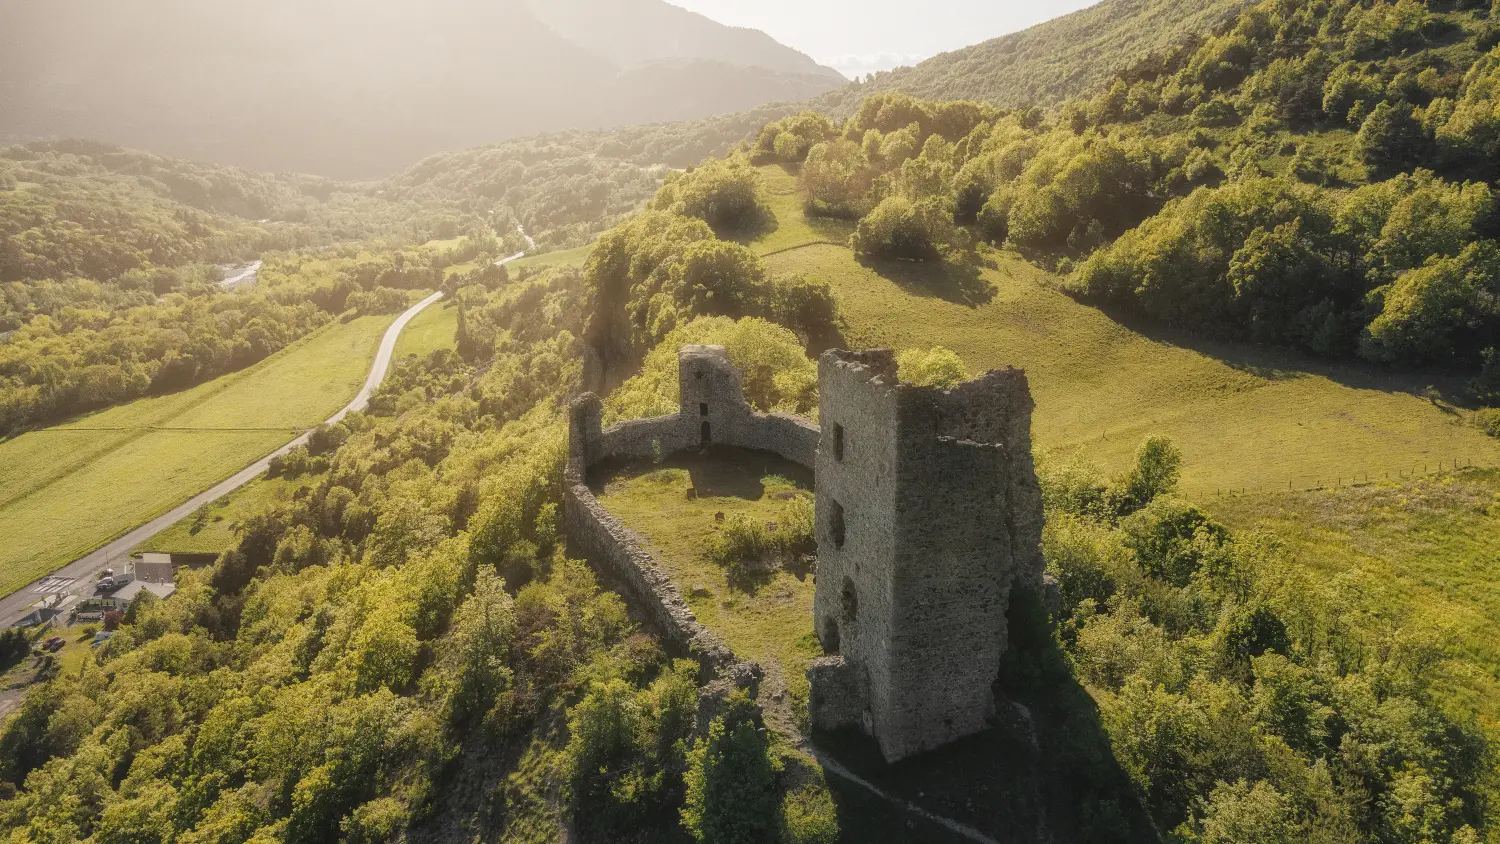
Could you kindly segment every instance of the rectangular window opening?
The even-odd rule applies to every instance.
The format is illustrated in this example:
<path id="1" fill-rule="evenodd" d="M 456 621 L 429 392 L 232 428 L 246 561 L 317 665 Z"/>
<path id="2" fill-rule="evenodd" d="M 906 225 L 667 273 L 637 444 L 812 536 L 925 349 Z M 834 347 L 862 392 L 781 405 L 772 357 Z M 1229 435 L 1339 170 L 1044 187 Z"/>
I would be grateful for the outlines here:
<path id="1" fill-rule="evenodd" d="M 709 407 L 707 403 L 700 403 L 700 416 L 705 417 L 709 415 Z"/>
<path id="2" fill-rule="evenodd" d="M 844 509 L 837 501 L 832 502 L 830 525 L 830 534 L 836 549 L 842 549 L 846 542 L 846 527 Z"/>
<path id="3" fill-rule="evenodd" d="M 845 436 L 843 427 L 839 424 L 835 424 L 833 430 L 833 445 L 835 460 L 842 463 L 844 457 Z"/>

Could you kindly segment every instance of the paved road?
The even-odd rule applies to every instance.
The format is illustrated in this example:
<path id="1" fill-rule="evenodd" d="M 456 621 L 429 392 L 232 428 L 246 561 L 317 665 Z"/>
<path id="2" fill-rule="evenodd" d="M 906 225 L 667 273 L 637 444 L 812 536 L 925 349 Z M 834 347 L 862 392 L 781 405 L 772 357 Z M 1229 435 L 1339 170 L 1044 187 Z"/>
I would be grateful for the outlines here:
<path id="1" fill-rule="evenodd" d="M 240 269 L 239 273 L 218 283 L 221 288 L 231 292 L 254 287 L 258 277 L 258 273 L 263 265 L 263 261 L 257 260 L 251 264 L 240 267 L 233 267 L 229 270 Z"/>
<path id="2" fill-rule="evenodd" d="M 536 250 L 536 241 L 525 231 L 523 227 L 518 225 L 517 230 L 525 240 L 528 246 L 528 249 L 511 256 L 499 260 L 494 263 L 494 266 L 502 266 L 520 259 L 530 252 Z"/>
<path id="3" fill-rule="evenodd" d="M 308 432 L 205 492 L 163 515 L 147 523 L 0 601 L 0 628 L 11 626 L 30 612 L 33 605 L 45 596 L 36 590 L 47 588 L 49 580 L 73 578 L 72 592 L 86 591 L 99 571 L 113 564 L 119 568 L 134 548 L 194 513 L 200 508 L 242 487 L 266 471 L 272 459 L 306 443 L 312 433 Z M 443 294 L 439 291 L 405 312 L 385 333 L 365 385 L 350 403 L 327 421 L 332 424 L 342 420 L 351 413 L 363 410 L 387 374 L 399 336 L 409 322 L 424 310 L 441 299 Z"/>

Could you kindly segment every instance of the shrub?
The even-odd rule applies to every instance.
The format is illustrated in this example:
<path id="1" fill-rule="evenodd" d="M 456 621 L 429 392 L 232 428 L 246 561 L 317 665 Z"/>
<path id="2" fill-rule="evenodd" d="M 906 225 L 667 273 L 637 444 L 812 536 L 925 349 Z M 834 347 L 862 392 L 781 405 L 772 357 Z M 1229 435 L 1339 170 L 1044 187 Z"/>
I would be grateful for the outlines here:
<path id="1" fill-rule="evenodd" d="M 838 333 L 839 314 L 837 300 L 830 284 L 826 280 L 815 279 L 799 274 L 773 276 L 771 284 L 772 310 L 776 323 L 792 329 L 801 336 L 810 340 L 833 337 Z"/>
<path id="2" fill-rule="evenodd" d="M 841 140 L 817 145 L 811 150 L 799 176 L 801 187 L 808 197 L 805 209 L 809 215 L 858 218 L 866 211 L 869 194 L 873 184 L 874 174 L 867 156 L 859 144 Z"/>
<path id="3" fill-rule="evenodd" d="M 1500 408 L 1492 408 L 1478 411 L 1474 417 L 1476 425 L 1492 437 L 1500 438 Z"/>
<path id="4" fill-rule="evenodd" d="M 731 514 L 710 538 L 708 545 L 708 557 L 716 563 L 728 567 L 732 573 L 737 573 L 766 559 L 776 552 L 776 544 L 765 522 L 742 514 Z"/>
<path id="5" fill-rule="evenodd" d="M 910 349 L 902 352 L 898 358 L 898 369 L 900 380 L 918 386 L 951 389 L 969 378 L 969 374 L 960 357 L 954 351 L 941 347 L 936 347 L 929 350 Z"/>
<path id="6" fill-rule="evenodd" d="M 955 233 L 953 223 L 938 201 L 915 202 L 902 196 L 893 196 L 885 200 L 858 223 L 851 245 L 857 254 L 870 257 L 919 261 L 939 261 L 951 246 Z"/>
<path id="7" fill-rule="evenodd" d="M 651 204 L 652 209 L 672 212 L 702 220 L 717 232 L 738 231 L 756 228 L 772 216 L 761 198 L 761 186 L 759 174 L 743 160 L 715 160 L 689 173 L 677 176 L 668 181 Z"/>
<path id="8" fill-rule="evenodd" d="M 1492 348 L 1487 348 L 1481 354 L 1482 365 L 1480 373 L 1470 384 L 1470 389 L 1477 399 L 1483 402 L 1494 404 L 1500 404 L 1500 349 Z"/>
<path id="9" fill-rule="evenodd" d="M 407 821 L 407 809 L 401 802 L 391 797 L 382 797 L 363 804 L 343 820 L 342 825 L 348 844 L 382 844 L 396 840 L 398 834 L 405 828 Z"/>
<path id="10" fill-rule="evenodd" d="M 360 291 L 350 294 L 345 306 L 362 316 L 400 313 L 406 310 L 410 303 L 407 295 L 400 290 L 387 287 L 378 287 L 370 291 Z"/>
<path id="11" fill-rule="evenodd" d="M 743 692 L 736 692 L 729 702 L 729 711 L 710 726 L 706 736 L 698 741 L 688 756 L 688 768 L 684 775 L 687 792 L 681 814 L 683 826 L 695 841 L 716 844 L 761 844 L 771 835 L 777 822 L 778 806 L 774 788 L 776 773 L 765 743 L 753 720 L 754 705 Z"/>
<path id="12" fill-rule="evenodd" d="M 1180 451 L 1171 440 L 1163 437 L 1151 437 L 1144 442 L 1137 454 L 1136 467 L 1115 482 L 1108 494 L 1113 511 L 1119 516 L 1127 516 L 1149 506 L 1157 497 L 1170 494 L 1175 490 L 1179 479 L 1182 456 Z"/>
<path id="13" fill-rule="evenodd" d="M 827 789 L 814 786 L 809 786 L 787 794 L 781 805 L 781 844 L 837 844 L 840 835 L 836 808 Z"/>

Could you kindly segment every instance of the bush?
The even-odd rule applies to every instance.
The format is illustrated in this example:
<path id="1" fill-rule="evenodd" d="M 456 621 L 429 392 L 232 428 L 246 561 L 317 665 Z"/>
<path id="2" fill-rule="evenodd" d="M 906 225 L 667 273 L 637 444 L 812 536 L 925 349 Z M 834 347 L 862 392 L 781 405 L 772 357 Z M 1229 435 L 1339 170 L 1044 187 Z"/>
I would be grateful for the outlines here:
<path id="1" fill-rule="evenodd" d="M 388 287 L 378 287 L 370 291 L 358 291 L 349 296 L 346 307 L 353 310 L 361 316 L 392 314 L 401 313 L 411 306 L 407 294 L 400 290 Z"/>
<path id="2" fill-rule="evenodd" d="M 900 380 L 917 386 L 950 389 L 969 379 L 969 374 L 961 358 L 954 351 L 941 347 L 936 347 L 926 351 L 911 349 L 902 352 L 898 358 L 898 369 Z"/>
<path id="3" fill-rule="evenodd" d="M 743 160 L 715 160 L 694 171 L 671 178 L 652 202 L 651 208 L 700 219 L 719 233 L 749 230 L 761 225 L 773 216 L 761 197 L 761 183 L 759 174 Z"/>
<path id="4" fill-rule="evenodd" d="M 839 314 L 837 300 L 830 284 L 825 280 L 813 279 L 801 274 L 773 276 L 771 284 L 772 310 L 776 323 L 792 329 L 810 341 L 833 338 L 838 332 Z"/>
<path id="5" fill-rule="evenodd" d="M 766 522 L 740 514 L 731 514 L 710 537 L 707 554 L 712 561 L 729 569 L 731 577 L 739 577 L 790 559 L 798 555 L 815 551 L 815 508 L 811 496 L 798 494 L 784 502 L 779 509 L 774 529 Z"/>
<path id="6" fill-rule="evenodd" d="M 708 545 L 708 557 L 716 563 L 729 568 L 732 573 L 737 573 L 765 561 L 777 551 L 776 544 L 765 522 L 742 514 L 731 514 L 710 538 Z"/>
<path id="7" fill-rule="evenodd" d="M 1168 495 L 1175 491 L 1179 479 L 1182 456 L 1180 451 L 1171 440 L 1163 437 L 1151 437 L 1146 440 L 1138 451 L 1135 467 L 1112 486 L 1108 495 L 1112 509 L 1117 516 L 1125 517 L 1147 507 L 1159 496 Z"/>
<path id="8" fill-rule="evenodd" d="M 809 786 L 787 794 L 781 805 L 781 830 L 780 841 L 784 844 L 837 844 L 840 834 L 836 808 L 828 791 L 824 788 Z"/>
<path id="9" fill-rule="evenodd" d="M 873 185 L 874 174 L 869 161 L 861 146 L 852 142 L 840 140 L 813 147 L 799 176 L 801 188 L 809 196 L 805 208 L 808 215 L 846 218 L 858 218 L 867 210 L 870 191 Z"/>
<path id="10" fill-rule="evenodd" d="M 1492 437 L 1500 438 L 1500 408 L 1492 408 L 1478 411 L 1473 418 L 1477 426 Z"/>
<path id="11" fill-rule="evenodd" d="M 684 775 L 687 792 L 681 814 L 683 826 L 695 841 L 713 844 L 762 844 L 772 834 L 778 819 L 777 796 L 774 789 L 776 772 L 765 742 L 753 720 L 754 705 L 743 692 L 736 692 L 729 702 L 729 711 L 710 726 L 706 736 L 698 741 L 688 756 L 688 768 Z"/>
<path id="12" fill-rule="evenodd" d="M 914 202 L 902 196 L 894 196 L 886 199 L 858 223 L 851 245 L 857 254 L 869 257 L 918 261 L 940 261 L 951 247 L 955 233 L 953 223 L 938 201 Z"/>

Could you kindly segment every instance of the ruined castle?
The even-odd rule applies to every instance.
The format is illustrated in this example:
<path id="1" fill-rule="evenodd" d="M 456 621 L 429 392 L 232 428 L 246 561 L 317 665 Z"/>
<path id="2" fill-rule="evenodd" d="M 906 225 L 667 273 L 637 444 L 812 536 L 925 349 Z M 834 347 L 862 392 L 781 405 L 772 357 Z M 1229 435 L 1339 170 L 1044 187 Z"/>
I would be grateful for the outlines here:
<path id="1" fill-rule="evenodd" d="M 612 566 L 648 606 L 668 638 L 698 654 L 701 663 L 742 675 L 759 673 L 736 661 L 697 620 L 629 533 L 606 513 L 584 483 L 589 467 L 603 460 L 644 458 L 717 444 L 769 451 L 816 470 L 818 562 L 813 626 L 827 655 L 812 664 L 810 712 L 815 729 L 861 729 L 875 738 L 888 761 L 903 759 L 985 729 L 996 708 L 992 690 L 1007 643 L 1007 614 L 1014 589 L 1043 589 L 1041 494 L 1032 461 L 1030 429 L 1033 405 L 1024 372 L 997 370 L 946 391 L 901 384 L 892 352 L 829 352 L 820 359 L 820 426 L 786 415 L 756 413 L 742 397 L 740 374 L 721 347 L 689 346 L 680 352 L 681 403 L 678 414 L 602 429 L 598 397 L 586 396 L 574 402 L 565 527 L 580 549 Z"/>

